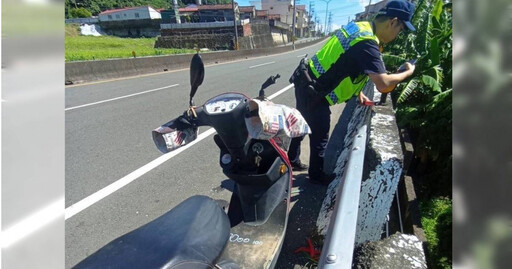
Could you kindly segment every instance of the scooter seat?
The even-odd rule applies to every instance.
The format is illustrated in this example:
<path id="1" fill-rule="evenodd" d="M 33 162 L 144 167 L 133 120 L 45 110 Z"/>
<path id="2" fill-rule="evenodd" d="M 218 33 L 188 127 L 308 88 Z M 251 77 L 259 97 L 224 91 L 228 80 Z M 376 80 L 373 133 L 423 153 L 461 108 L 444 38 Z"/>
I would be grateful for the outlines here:
<path id="1" fill-rule="evenodd" d="M 192 196 L 165 214 L 151 222 L 114 240 L 94 253 L 78 264 L 73 268 L 92 268 L 97 269 L 102 268 L 142 268 L 146 269 L 153 268 L 178 269 L 214 268 L 213 264 L 220 255 L 228 240 L 230 233 L 230 225 L 228 217 L 214 200 L 205 196 Z"/>

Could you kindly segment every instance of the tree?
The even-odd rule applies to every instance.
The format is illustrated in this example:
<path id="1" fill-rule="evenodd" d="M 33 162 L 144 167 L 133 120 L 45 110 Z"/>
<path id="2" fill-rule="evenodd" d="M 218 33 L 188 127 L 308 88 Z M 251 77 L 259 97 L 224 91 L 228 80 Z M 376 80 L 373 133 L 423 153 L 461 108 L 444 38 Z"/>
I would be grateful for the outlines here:
<path id="1" fill-rule="evenodd" d="M 69 18 L 90 18 L 92 15 L 92 13 L 88 10 L 86 8 L 80 7 L 82 8 L 74 8 L 70 9 L 68 14 Z"/>

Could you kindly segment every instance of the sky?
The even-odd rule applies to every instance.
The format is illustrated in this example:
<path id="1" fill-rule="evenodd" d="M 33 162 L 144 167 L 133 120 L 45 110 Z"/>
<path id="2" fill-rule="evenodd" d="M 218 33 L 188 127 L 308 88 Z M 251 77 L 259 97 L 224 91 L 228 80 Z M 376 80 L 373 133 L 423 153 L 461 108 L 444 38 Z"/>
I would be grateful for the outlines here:
<path id="1" fill-rule="evenodd" d="M 343 25 L 347 24 L 348 19 L 353 20 L 355 14 L 363 11 L 365 6 L 369 4 L 370 0 L 330 0 L 328 8 L 328 12 L 332 12 L 332 24 L 333 30 L 339 28 Z M 326 11 L 326 3 L 323 1 L 329 1 L 329 0 L 296 0 L 296 5 L 306 5 L 307 10 L 309 11 L 309 6 L 311 1 L 314 11 L 313 16 L 317 16 L 320 21 L 320 25 L 325 25 Z M 258 1 L 256 0 L 234 0 L 242 6 L 248 6 L 251 2 Z M 378 2 L 381 0 L 373 0 L 372 3 Z"/>

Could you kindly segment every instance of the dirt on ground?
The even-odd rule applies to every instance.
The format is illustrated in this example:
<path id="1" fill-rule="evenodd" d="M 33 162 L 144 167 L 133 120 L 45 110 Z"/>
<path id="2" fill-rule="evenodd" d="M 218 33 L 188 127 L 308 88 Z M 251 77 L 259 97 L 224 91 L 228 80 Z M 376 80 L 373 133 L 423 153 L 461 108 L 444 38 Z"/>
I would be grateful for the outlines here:
<path id="1" fill-rule="evenodd" d="M 293 172 L 294 178 L 292 192 L 292 208 L 289 217 L 287 230 L 281 252 L 275 268 L 280 269 L 294 269 L 317 268 L 317 261 L 312 260 L 309 255 L 304 252 L 295 252 L 302 247 L 308 247 L 308 237 L 316 250 L 321 251 L 323 244 L 323 236 L 318 235 L 316 224 L 317 219 L 327 190 L 327 186 L 314 184 L 309 181 L 307 170 L 300 172 Z M 331 139 L 342 139 L 337 132 L 333 132 L 338 122 L 345 105 L 331 106 Z M 307 135 L 301 144 L 301 161 L 306 164 L 309 164 L 309 139 Z"/>

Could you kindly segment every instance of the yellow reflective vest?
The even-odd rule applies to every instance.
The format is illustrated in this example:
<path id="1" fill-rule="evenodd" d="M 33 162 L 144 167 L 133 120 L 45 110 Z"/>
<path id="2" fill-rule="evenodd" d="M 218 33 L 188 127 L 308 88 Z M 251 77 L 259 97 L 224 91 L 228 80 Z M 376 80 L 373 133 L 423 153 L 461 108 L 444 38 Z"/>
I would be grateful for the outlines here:
<path id="1" fill-rule="evenodd" d="M 379 41 L 378 39 L 374 34 L 370 22 L 352 22 L 337 31 L 329 40 L 309 61 L 309 66 L 312 72 L 317 79 L 321 77 L 324 73 L 328 71 L 331 67 L 346 51 L 359 42 L 365 40 L 374 40 L 378 45 Z M 350 76 L 345 77 L 330 93 L 325 96 L 329 104 L 332 105 L 345 102 L 353 96 L 359 94 L 359 93 L 370 78 L 365 74 L 360 74 L 353 82 Z"/>

